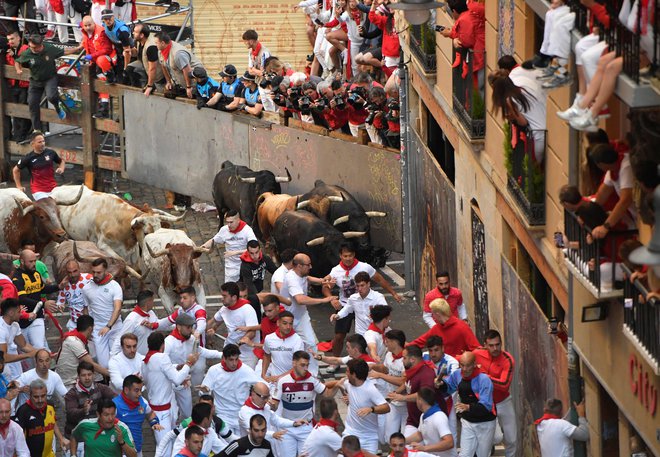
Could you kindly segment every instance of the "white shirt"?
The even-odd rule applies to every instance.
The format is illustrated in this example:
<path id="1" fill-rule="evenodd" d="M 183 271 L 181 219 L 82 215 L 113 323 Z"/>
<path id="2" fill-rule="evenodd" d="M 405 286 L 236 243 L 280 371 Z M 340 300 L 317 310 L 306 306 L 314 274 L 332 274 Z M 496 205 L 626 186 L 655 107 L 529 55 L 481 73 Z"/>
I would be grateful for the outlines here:
<path id="1" fill-rule="evenodd" d="M 78 317 L 82 315 L 85 307 L 87 306 L 84 300 L 82 291 L 87 283 L 93 281 L 93 275 L 86 273 L 82 273 L 77 281 L 74 285 L 68 284 L 59 292 L 56 304 L 61 308 L 68 304 L 70 312 L 70 319 L 67 323 L 67 328 L 71 330 L 75 329 Z"/>
<path id="2" fill-rule="evenodd" d="M 421 434 L 425 445 L 429 445 L 439 443 L 444 436 L 452 434 L 447 417 L 443 411 L 438 411 L 425 419 L 422 414 L 418 428 L 418 430 Z M 443 457 L 456 457 L 457 455 L 455 448 L 444 451 L 432 452 L 431 454 Z"/>
<path id="3" fill-rule="evenodd" d="M 237 330 L 238 327 L 245 326 L 259 326 L 260 322 L 253 307 L 248 303 L 246 303 L 233 310 L 226 306 L 222 306 L 214 315 L 215 322 L 224 322 L 228 331 L 228 335 L 225 344 L 233 344 L 238 345 L 241 338 L 245 336 L 246 332 Z M 239 346 L 242 357 L 252 357 L 253 352 L 253 348 L 246 344 Z M 259 331 L 256 331 L 253 340 L 254 343 L 260 343 Z"/>
<path id="4" fill-rule="evenodd" d="M 266 438 L 271 439 L 273 432 L 287 428 L 293 427 L 294 421 L 279 416 L 272 411 L 269 404 L 267 402 L 263 409 L 256 409 L 245 404 L 240 408 L 238 416 L 239 424 L 239 435 L 242 437 L 248 435 L 250 419 L 257 414 L 261 414 L 266 419 L 268 430 Z"/>
<path id="5" fill-rule="evenodd" d="M 274 399 L 281 402 L 281 409 L 280 413 L 283 417 L 294 421 L 304 419 L 311 422 L 314 416 L 314 403 L 317 395 L 323 393 L 326 389 L 326 385 L 313 375 L 305 379 L 295 380 L 290 373 L 279 379 Z"/>
<path id="6" fill-rule="evenodd" d="M 221 364 L 216 364 L 209 369 L 202 383 L 205 386 L 213 393 L 216 413 L 220 417 L 231 426 L 234 430 L 238 430 L 238 413 L 249 395 L 249 390 L 252 385 L 263 380 L 254 371 L 254 370 L 245 364 L 235 371 L 231 372 L 225 371 Z"/>
<path id="7" fill-rule="evenodd" d="M 126 317 L 123 322 L 120 336 L 115 339 L 110 352 L 112 356 L 122 352 L 121 347 L 121 338 L 124 334 L 131 333 L 135 334 L 138 338 L 137 350 L 140 355 L 145 356 L 148 351 L 147 339 L 153 331 L 152 329 L 140 324 L 145 320 L 154 323 L 158 322 L 158 318 L 154 312 L 150 311 L 146 317 L 134 311 L 131 311 Z"/>
<path id="8" fill-rule="evenodd" d="M 358 292 L 350 296 L 346 305 L 337 313 L 339 318 L 343 318 L 347 316 L 351 313 L 355 313 L 355 333 L 364 335 L 372 321 L 370 315 L 370 309 L 375 306 L 380 305 L 388 305 L 383 295 L 375 290 L 371 289 L 367 296 L 362 298 Z"/>
<path id="9" fill-rule="evenodd" d="M 7 353 L 9 354 L 18 355 L 18 348 L 14 340 L 18 336 L 23 334 L 17 321 L 8 326 L 4 318 L 0 317 L 0 343 L 7 344 Z M 21 361 L 16 362 L 6 363 L 3 373 L 4 373 L 8 381 L 16 380 L 22 373 Z"/>
<path id="10" fill-rule="evenodd" d="M 278 290 L 275 284 L 277 283 L 281 283 L 284 281 L 284 277 L 289 270 L 284 264 L 281 264 L 271 276 L 271 293 L 276 294 L 280 294 L 280 290 Z"/>
<path id="11" fill-rule="evenodd" d="M 180 313 L 184 313 L 193 317 L 195 321 L 194 329 L 201 335 L 205 335 L 207 314 L 205 308 L 197 303 L 194 303 L 190 308 L 186 309 L 179 305 L 177 309 L 170 315 L 164 318 L 158 320 L 158 325 L 157 330 L 164 331 L 174 328 L 176 319 Z"/>
<path id="12" fill-rule="evenodd" d="M 280 295 L 291 300 L 291 305 L 285 305 L 285 309 L 291 312 L 294 316 L 294 325 L 306 316 L 308 316 L 308 311 L 306 306 L 297 303 L 294 297 L 298 295 L 307 295 L 308 291 L 308 281 L 307 277 L 300 277 L 293 268 L 287 272 L 284 279 Z"/>
<path id="13" fill-rule="evenodd" d="M 403 364 L 403 358 L 401 357 L 395 360 L 391 352 L 387 352 L 383 362 L 384 366 L 388 369 L 388 373 L 390 376 L 399 377 L 405 376 L 405 368 Z M 394 391 L 399 387 L 382 379 L 378 379 L 379 383 L 378 384 L 381 393 L 385 391 L 389 392 Z M 406 406 L 406 402 L 400 401 L 393 401 L 389 403 L 394 406 Z"/>
<path id="14" fill-rule="evenodd" d="M 621 164 L 617 180 L 612 179 L 610 170 L 606 172 L 602 183 L 614 188 L 615 192 L 620 196 L 622 189 L 632 189 L 634 184 L 634 179 L 630 163 L 629 154 L 625 153 L 623 158 Z M 627 210 L 629 214 L 623 220 L 627 223 L 630 228 L 634 228 L 637 215 L 635 205 L 630 205 Z"/>
<path id="15" fill-rule="evenodd" d="M 30 452 L 26 443 L 23 429 L 16 422 L 9 420 L 9 425 L 6 440 L 0 434 L 0 457 L 30 457 Z"/>
<path id="16" fill-rule="evenodd" d="M 275 332 L 266 336 L 264 343 L 263 349 L 266 354 L 270 354 L 271 358 L 271 362 L 267 374 L 270 376 L 276 376 L 291 370 L 293 357 L 294 352 L 305 349 L 303 341 L 299 335 L 294 332 L 293 334 L 284 339 L 280 338 Z"/>
<path id="17" fill-rule="evenodd" d="M 332 427 L 323 425 L 317 424 L 313 429 L 305 441 L 303 447 L 303 454 L 305 455 L 317 457 L 336 457 L 341 448 L 342 438 Z"/>
<path id="18" fill-rule="evenodd" d="M 225 251 L 241 251 L 241 253 L 246 250 L 248 241 L 257 239 L 252 229 L 249 225 L 245 224 L 241 230 L 235 233 L 231 232 L 227 225 L 223 226 L 213 238 L 215 244 L 225 244 Z M 241 266 L 240 253 L 229 257 L 225 257 L 225 281 L 238 281 L 240 274 L 240 264 Z"/>
<path id="19" fill-rule="evenodd" d="M 210 350 L 200 346 L 195 349 L 196 344 L 193 335 L 184 341 L 181 340 L 172 335 L 170 335 L 165 338 L 165 345 L 164 352 L 168 354 L 172 362 L 177 365 L 186 363 L 188 356 L 196 350 L 201 355 L 193 367 L 191 371 L 198 372 L 203 372 L 206 366 L 206 359 L 218 359 L 222 358 L 222 353 L 215 350 Z"/>
<path id="20" fill-rule="evenodd" d="M 385 404 L 386 400 L 378 390 L 373 380 L 368 379 L 359 387 L 351 385 L 346 379 L 344 385 L 349 397 L 348 413 L 345 419 L 345 428 L 344 435 L 353 435 L 370 439 L 378 436 L 378 415 L 371 413 L 363 417 L 358 416 L 357 411 L 364 407 L 369 408 L 380 405 Z"/>
<path id="21" fill-rule="evenodd" d="M 49 399 L 50 401 L 55 393 L 62 397 L 64 397 L 68 391 L 63 382 L 59 374 L 49 369 L 46 379 L 40 377 L 34 368 L 21 374 L 17 380 L 19 387 L 29 386 L 32 381 L 37 380 L 41 380 L 46 384 L 48 401 Z M 28 394 L 20 393 L 15 408 L 16 409 L 28 400 Z"/>
<path id="22" fill-rule="evenodd" d="M 168 354 L 162 353 L 157 353 L 152 355 L 148 362 L 143 365 L 142 374 L 145 384 L 148 390 L 150 407 L 154 405 L 159 406 L 170 404 L 173 397 L 173 387 L 181 385 L 189 375 L 190 369 L 189 365 L 184 365 L 181 370 L 177 371 Z"/>
<path id="23" fill-rule="evenodd" d="M 212 426 L 207 429 L 207 433 L 204 437 L 201 453 L 208 456 L 213 452 L 216 456 L 229 444 L 227 441 L 217 435 L 213 427 Z M 177 436 L 172 447 L 172 456 L 176 456 L 185 446 L 185 428 Z"/>
<path id="24" fill-rule="evenodd" d="M 123 293 L 120 285 L 115 280 L 111 280 L 103 285 L 99 285 L 92 281 L 88 282 L 83 289 L 83 298 L 89 310 L 89 314 L 93 317 L 95 332 L 96 332 L 109 323 L 113 313 L 115 300 L 123 300 Z M 114 325 L 121 327 L 121 314 Z"/>
<path id="25" fill-rule="evenodd" d="M 572 457 L 574 454 L 573 441 L 571 437 L 577 428 L 576 426 L 564 419 L 546 419 L 536 426 L 542 457 Z"/>
<path id="26" fill-rule="evenodd" d="M 123 386 L 123 382 L 126 376 L 133 374 L 140 375 L 142 372 L 144 356 L 139 353 L 137 353 L 133 359 L 127 358 L 121 350 L 119 353 L 111 357 L 108 363 L 108 369 L 110 373 L 110 387 L 119 393 L 122 391 Z"/>
<path id="27" fill-rule="evenodd" d="M 383 361 L 387 353 L 387 348 L 384 343 L 384 334 L 391 330 L 388 326 L 382 333 L 372 330 L 367 330 L 363 335 L 367 343 L 367 345 L 371 344 L 375 344 L 376 348 L 376 352 L 381 361 Z"/>
<path id="28" fill-rule="evenodd" d="M 372 266 L 367 263 L 358 261 L 356 265 L 347 271 L 340 265 L 333 267 L 329 274 L 333 278 L 336 280 L 336 285 L 339 289 L 338 298 L 343 307 L 346 305 L 350 296 L 357 292 L 356 285 L 354 279 L 356 274 L 360 272 L 366 272 L 370 278 L 375 275 L 376 271 Z"/>

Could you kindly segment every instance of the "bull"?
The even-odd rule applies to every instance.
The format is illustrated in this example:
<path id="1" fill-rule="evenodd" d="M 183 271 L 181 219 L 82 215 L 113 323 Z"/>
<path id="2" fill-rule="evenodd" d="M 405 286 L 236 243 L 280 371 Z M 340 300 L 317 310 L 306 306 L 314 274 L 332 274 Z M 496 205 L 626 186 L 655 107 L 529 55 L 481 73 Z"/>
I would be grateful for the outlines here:
<path id="1" fill-rule="evenodd" d="M 256 206 L 256 215 L 259 229 L 261 233 L 262 241 L 269 241 L 272 230 L 278 217 L 285 211 L 298 209 L 300 196 L 293 196 L 286 194 L 275 194 L 271 192 L 266 192 L 259 197 Z M 327 212 L 329 206 L 331 201 L 341 201 L 341 197 L 332 196 L 328 197 L 313 197 L 306 202 L 304 206 L 312 212 Z"/>
<path id="2" fill-rule="evenodd" d="M 60 242 L 68 237 L 61 221 L 60 209 L 76 204 L 82 196 L 83 187 L 74 187 L 73 191 L 67 196 L 59 197 L 54 196 L 36 201 L 32 201 L 24 192 L 14 188 L 0 189 L 0 251 L 17 253 L 20 249 L 21 241 L 25 239 L 31 239 L 35 241 L 36 248 L 43 256 L 47 254 L 46 247 L 52 242 Z"/>
<path id="3" fill-rule="evenodd" d="M 110 256 L 124 259 L 133 268 L 140 269 L 140 247 L 145 235 L 151 233 L 162 227 L 163 223 L 180 221 L 186 214 L 177 217 L 156 209 L 151 209 L 147 207 L 139 208 L 132 205 L 115 195 L 101 192 L 96 192 L 84 187 L 82 194 L 78 202 L 70 206 L 60 207 L 60 220 L 70 239 L 84 241 L 92 241 Z M 61 186 L 54 189 L 53 194 L 57 200 L 64 199 L 75 191 L 76 186 Z"/>
<path id="4" fill-rule="evenodd" d="M 273 230 L 272 235 L 277 251 L 281 253 L 284 249 L 291 248 L 310 256 L 312 264 L 312 275 L 320 277 L 325 276 L 335 266 L 339 263 L 341 245 L 348 239 L 352 239 L 364 236 L 365 232 L 341 232 L 327 222 L 304 210 L 298 211 L 287 210 L 280 215 L 276 221 Z"/>
<path id="5" fill-rule="evenodd" d="M 140 274 L 132 268 L 122 259 L 108 255 L 108 253 L 98 248 L 93 242 L 87 241 L 72 241 L 68 240 L 61 243 L 55 248 L 53 253 L 54 263 L 54 272 L 58 283 L 64 279 L 67 275 L 66 266 L 68 262 L 74 260 L 78 261 L 81 273 L 91 273 L 91 265 L 93 261 L 99 258 L 104 258 L 108 264 L 108 273 L 112 274 L 116 280 L 121 281 L 128 278 L 129 275 L 139 280 L 142 279 Z"/>
<path id="6" fill-rule="evenodd" d="M 214 179 L 212 195 L 220 220 L 220 228 L 224 224 L 224 214 L 229 210 L 235 210 L 239 211 L 242 219 L 256 231 L 258 228 L 255 224 L 257 199 L 264 193 L 269 192 L 275 194 L 281 193 L 280 183 L 292 181 L 288 168 L 286 177 L 278 176 L 267 170 L 254 171 L 244 166 L 235 165 L 229 161 L 224 161 L 221 167 L 221 171 L 217 173 Z"/>
<path id="7" fill-rule="evenodd" d="M 209 251 L 196 245 L 183 230 L 160 229 L 144 237 L 144 247 L 142 255 L 142 259 L 146 269 L 145 276 L 152 289 L 157 292 L 168 314 L 172 312 L 178 300 L 178 293 L 187 286 L 195 289 L 198 303 L 205 307 L 206 303 L 205 295 L 202 283 L 199 265 L 197 260 L 200 255 Z"/>
<path id="8" fill-rule="evenodd" d="M 320 218 L 328 222 L 342 232 L 363 232 L 364 235 L 353 240 L 357 255 L 360 260 L 368 263 L 377 268 L 384 266 L 389 254 L 385 249 L 372 247 L 369 236 L 370 226 L 370 219 L 375 218 L 386 217 L 388 213 L 377 211 L 365 211 L 361 204 L 347 190 L 340 186 L 330 185 L 321 180 L 317 180 L 314 184 L 314 188 L 309 192 L 301 196 L 298 209 L 307 208 L 314 198 L 323 197 L 340 197 L 339 201 L 334 199 L 326 211 L 318 211 L 314 205 L 310 206 L 309 210 Z"/>

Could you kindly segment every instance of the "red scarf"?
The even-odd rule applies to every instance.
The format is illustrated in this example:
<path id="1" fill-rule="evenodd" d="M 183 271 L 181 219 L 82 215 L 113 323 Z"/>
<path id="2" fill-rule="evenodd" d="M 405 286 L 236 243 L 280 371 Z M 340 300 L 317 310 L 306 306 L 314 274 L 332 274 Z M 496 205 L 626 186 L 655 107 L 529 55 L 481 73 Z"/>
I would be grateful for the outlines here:
<path id="1" fill-rule="evenodd" d="M 82 341 L 85 346 L 88 344 L 88 340 L 86 336 L 77 330 L 73 330 L 64 334 L 64 338 L 66 338 L 72 336 L 76 337 Z"/>
<path id="2" fill-rule="evenodd" d="M 230 232 L 235 234 L 239 232 L 244 228 L 246 224 L 245 222 L 241 220 L 238 225 L 236 229 L 237 230 L 233 230 L 229 229 Z M 259 47 L 260 49 L 260 44 Z"/>
<path id="3" fill-rule="evenodd" d="M 208 435 L 208 429 L 204 427 L 203 427 L 199 424 L 198 424 L 193 421 L 191 421 L 188 426 L 188 428 L 191 427 L 195 426 L 200 428 L 200 429 L 204 430 L 204 434 L 207 435 Z"/>
<path id="4" fill-rule="evenodd" d="M 256 58 L 259 54 L 260 50 L 261 52 L 262 45 L 259 41 L 255 49 L 251 51 L 252 57 L 256 59 Z M 243 223 L 244 225 L 244 222 Z"/>
<path id="5" fill-rule="evenodd" d="M 144 363 L 147 364 L 152 356 L 155 354 L 159 353 L 160 351 L 151 350 L 149 351 L 148 351 L 144 359 Z"/>
<path id="6" fill-rule="evenodd" d="M 403 356 L 403 350 L 400 350 L 402 351 L 397 354 L 392 353 L 392 356 L 393 360 L 398 360 L 402 358 Z"/>
<path id="7" fill-rule="evenodd" d="M 148 313 L 143 310 L 138 306 L 135 306 L 133 310 L 132 311 L 143 317 L 149 317 L 149 313 Z"/>
<path id="8" fill-rule="evenodd" d="M 405 377 L 409 380 L 413 378 L 419 371 L 421 369 L 425 366 L 427 366 L 433 368 L 435 374 L 435 367 L 433 363 L 429 361 L 420 361 L 419 363 L 412 367 L 407 369 L 405 369 Z"/>
<path id="9" fill-rule="evenodd" d="M 291 337 L 295 334 L 295 330 L 294 332 L 292 328 L 291 332 L 288 335 L 284 336 L 281 334 L 279 329 L 278 327 L 275 331 L 275 333 L 277 336 L 279 338 L 283 340 L 284 340 Z"/>
<path id="10" fill-rule="evenodd" d="M 244 404 L 245 405 L 253 409 L 260 410 L 264 410 L 265 406 L 265 404 L 263 407 L 259 407 L 253 403 L 251 397 L 248 397 Z"/>
<path id="11" fill-rule="evenodd" d="M 99 423 L 99 430 L 95 433 L 94 438 L 94 440 L 96 440 L 104 430 Z M 114 425 L 116 425 L 120 422 L 119 421 L 116 417 L 114 420 Z M 110 429 L 107 431 L 111 430 L 113 429 Z M 97 422 L 98 424 L 98 421 Z"/>
<path id="12" fill-rule="evenodd" d="M 251 257 L 250 253 L 246 250 L 241 254 L 240 259 L 248 263 L 253 263 L 258 265 L 258 264 L 262 262 L 263 258 L 263 252 L 260 252 L 260 256 L 259 257 L 256 261 Z"/>
<path id="13" fill-rule="evenodd" d="M 172 336 L 176 338 L 178 340 L 184 342 L 188 340 L 190 338 L 186 338 L 182 336 L 178 330 L 178 329 L 175 328 L 171 333 L 170 336 Z"/>
<path id="14" fill-rule="evenodd" d="M 223 368 L 226 372 L 234 372 L 240 369 L 242 365 L 242 361 L 240 360 L 238 361 L 236 369 L 233 370 L 229 369 L 227 365 L 226 364 L 224 359 L 222 359 L 221 362 L 221 364 Z"/>
<path id="15" fill-rule="evenodd" d="M 44 415 L 48 405 L 47 404 L 43 407 L 40 409 L 38 409 L 28 398 L 27 403 L 33 410 L 38 411 L 43 415 L 43 413 Z"/>
<path id="16" fill-rule="evenodd" d="M 226 308 L 232 311 L 234 311 L 240 308 L 245 305 L 250 305 L 250 302 L 247 300 L 240 298 L 239 298 L 235 304 L 231 306 L 227 306 Z"/>
<path id="17" fill-rule="evenodd" d="M 467 380 L 471 380 L 478 376 L 481 372 L 479 368 L 475 366 L 475 367 L 471 375 L 467 376 L 467 377 L 463 375 L 462 371 L 461 369 L 461 373 L 462 379 Z"/>
<path id="18" fill-rule="evenodd" d="M 94 385 L 92 382 L 92 386 L 89 388 L 84 387 L 78 379 L 76 386 L 79 391 L 86 393 L 86 394 L 91 396 L 92 394 L 91 390 L 92 392 L 94 389 Z"/>
<path id="19" fill-rule="evenodd" d="M 331 427 L 337 432 L 338 423 L 332 420 L 328 419 L 324 419 L 322 418 L 317 422 L 316 427 L 323 426 L 327 426 Z"/>
<path id="20" fill-rule="evenodd" d="M 164 48 L 161 52 L 162 55 L 165 62 L 167 62 L 169 57 L 170 52 L 172 47 L 172 43 L 169 44 L 169 45 Z"/>
<path id="21" fill-rule="evenodd" d="M 347 276 L 347 278 L 350 274 L 350 270 L 352 270 L 359 262 L 358 260 L 354 258 L 354 261 L 352 265 L 350 266 L 348 266 L 343 263 L 343 261 L 340 261 L 339 265 L 345 272 L 345 276 Z"/>
<path id="22" fill-rule="evenodd" d="M 298 378 L 293 369 L 290 372 L 290 374 L 293 380 L 296 381 L 303 381 L 310 378 L 312 376 L 310 372 L 308 371 L 306 371 L 304 375 Z"/>
<path id="23" fill-rule="evenodd" d="M 610 171 L 610 176 L 612 180 L 618 180 L 622 162 L 625 156 L 625 155 L 628 151 L 627 149 L 623 150 L 620 146 L 617 150 L 618 156 L 616 164 L 616 169 Z"/>
<path id="24" fill-rule="evenodd" d="M 368 363 L 375 363 L 375 360 L 368 354 L 362 354 L 357 358 L 363 360 Z"/>
<path id="25" fill-rule="evenodd" d="M 0 435 L 4 438 L 6 439 L 8 431 L 8 430 L 11 420 L 9 420 L 4 424 L 0 424 Z"/>
<path id="26" fill-rule="evenodd" d="M 544 421 L 544 420 L 553 419 L 562 419 L 554 414 L 544 413 L 542 417 L 534 421 L 535 425 L 537 425 Z"/>
<path id="27" fill-rule="evenodd" d="M 140 404 L 139 400 L 136 402 L 133 401 L 126 397 L 124 393 L 122 391 L 121 396 L 122 398 L 131 411 L 132 410 L 136 409 L 139 405 Z"/>
<path id="28" fill-rule="evenodd" d="M 372 322 L 369 326 L 368 329 L 378 333 L 382 336 L 384 336 L 385 330 L 378 327 Z"/>
<path id="29" fill-rule="evenodd" d="M 98 282 L 94 281 L 98 286 L 104 285 L 110 282 L 113 278 L 113 277 L 111 274 L 107 273 L 105 277 L 100 281 Z"/>

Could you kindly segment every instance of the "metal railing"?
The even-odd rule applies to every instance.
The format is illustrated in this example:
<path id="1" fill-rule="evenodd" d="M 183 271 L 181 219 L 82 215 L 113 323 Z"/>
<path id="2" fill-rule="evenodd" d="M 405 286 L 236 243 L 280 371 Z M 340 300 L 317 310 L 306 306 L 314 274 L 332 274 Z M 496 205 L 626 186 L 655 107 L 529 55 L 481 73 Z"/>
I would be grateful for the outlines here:
<path id="1" fill-rule="evenodd" d="M 604 239 L 592 239 L 591 234 L 591 228 L 580 223 L 577 216 L 573 212 L 565 211 L 564 216 L 565 227 L 564 232 L 569 241 L 566 251 L 566 259 L 572 264 L 582 277 L 586 279 L 595 289 L 599 295 L 603 293 L 611 293 L 615 289 L 620 289 L 624 286 L 616 278 L 616 272 L 621 264 L 617 256 L 618 246 L 624 241 L 637 235 L 638 230 L 627 230 L 621 231 L 611 230 Z M 605 279 L 601 273 L 602 265 L 611 262 L 611 272 Z M 602 287 L 605 281 L 611 285 L 609 290 Z"/>
<path id="2" fill-rule="evenodd" d="M 422 66 L 425 73 L 436 73 L 437 68 L 436 57 L 436 32 L 428 22 L 421 25 L 410 25 L 410 49 Z"/>
<path id="3" fill-rule="evenodd" d="M 639 344 L 644 347 L 650 357 L 655 361 L 656 365 L 660 363 L 660 339 L 658 333 L 660 326 L 660 303 L 654 297 L 647 301 L 645 298 L 649 292 L 643 283 L 637 278 L 633 283 L 629 279 L 633 273 L 624 265 L 623 269 L 627 279 L 624 284 L 624 293 L 623 297 L 624 311 L 624 327 L 626 327 L 629 333 L 633 335 Z"/>
<path id="4" fill-rule="evenodd" d="M 485 80 L 484 67 L 476 72 L 473 70 L 476 54 L 474 50 L 463 48 L 454 48 L 454 56 L 460 55 L 461 62 L 453 68 L 452 82 L 453 88 L 453 108 L 460 121 L 467 131 L 471 139 L 481 139 L 485 137 Z M 482 53 L 485 62 L 485 52 Z"/>
<path id="5" fill-rule="evenodd" d="M 505 138 L 505 162 L 508 176 L 507 185 L 509 191 L 526 217 L 529 225 L 545 225 L 545 178 L 544 161 L 546 146 L 546 130 L 532 130 L 509 123 L 509 131 Z M 540 164 L 538 158 L 542 158 Z"/>

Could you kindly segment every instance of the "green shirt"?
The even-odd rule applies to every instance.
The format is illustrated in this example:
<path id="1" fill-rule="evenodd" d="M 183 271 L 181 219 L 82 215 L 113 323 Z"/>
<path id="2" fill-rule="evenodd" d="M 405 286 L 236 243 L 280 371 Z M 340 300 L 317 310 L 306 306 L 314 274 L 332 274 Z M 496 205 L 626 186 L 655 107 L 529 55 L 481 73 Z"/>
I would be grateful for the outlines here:
<path id="1" fill-rule="evenodd" d="M 41 276 L 44 281 L 48 280 L 49 276 L 48 268 L 47 267 L 42 261 L 38 260 L 36 262 L 35 268 L 36 270 Z M 20 266 L 20 259 L 17 259 L 13 261 L 13 265 L 17 268 L 21 267 Z"/>
<path id="2" fill-rule="evenodd" d="M 31 72 L 30 81 L 44 82 L 50 79 L 57 74 L 57 70 L 56 59 L 64 55 L 64 50 L 47 43 L 43 43 L 44 49 L 38 54 L 33 53 L 31 49 L 27 49 L 15 60 L 23 66 L 30 69 Z"/>
<path id="3" fill-rule="evenodd" d="M 114 429 L 100 431 L 100 427 L 96 418 L 82 420 L 72 431 L 72 435 L 78 443 L 84 443 L 84 447 L 85 457 L 122 457 L 122 451 L 117 439 L 116 433 Z M 122 440 L 128 445 L 134 449 L 135 448 L 131 433 L 127 425 L 119 420 L 118 425 L 122 432 Z"/>

